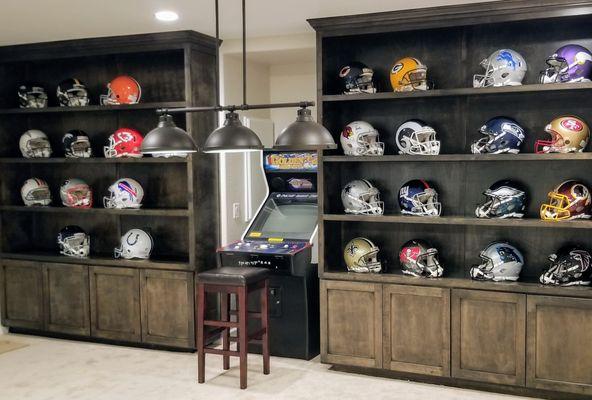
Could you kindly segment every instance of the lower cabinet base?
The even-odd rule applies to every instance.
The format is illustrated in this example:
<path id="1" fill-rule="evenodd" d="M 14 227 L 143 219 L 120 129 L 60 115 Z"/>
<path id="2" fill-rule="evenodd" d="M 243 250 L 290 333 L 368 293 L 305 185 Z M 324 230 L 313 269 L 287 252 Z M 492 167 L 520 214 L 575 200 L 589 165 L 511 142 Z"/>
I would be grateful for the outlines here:
<path id="1" fill-rule="evenodd" d="M 195 352 L 196 348 L 190 348 L 170 346 L 138 342 L 133 342 L 98 338 L 87 336 L 74 335 L 37 330 L 22 328 L 11 327 L 7 329 L 11 333 L 33 335 L 61 339 L 82 341 L 87 342 L 124 346 L 158 350 L 164 350 L 182 352 Z"/>
<path id="2" fill-rule="evenodd" d="M 370 376 L 403 380 L 468 389 L 520 396 L 546 399 L 553 400 L 590 400 L 590 396 L 560 392 L 497 384 L 473 381 L 455 378 L 396 372 L 390 370 L 375 368 L 344 365 L 336 364 L 332 364 L 331 371 L 360 374 Z"/>

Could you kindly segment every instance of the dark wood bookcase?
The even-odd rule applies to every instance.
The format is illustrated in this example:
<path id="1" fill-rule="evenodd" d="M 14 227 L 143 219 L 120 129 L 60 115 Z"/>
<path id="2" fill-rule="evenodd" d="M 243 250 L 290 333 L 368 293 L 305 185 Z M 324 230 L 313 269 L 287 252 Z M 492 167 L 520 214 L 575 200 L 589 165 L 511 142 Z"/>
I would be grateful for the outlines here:
<path id="1" fill-rule="evenodd" d="M 12 329 L 29 329 L 52 334 L 71 334 L 89 338 L 194 349 L 194 273 L 215 265 L 215 249 L 218 241 L 217 162 L 215 156 L 198 153 L 186 158 L 105 159 L 102 150 L 110 134 L 120 127 L 133 127 L 145 135 L 159 122 L 155 110 L 161 108 L 214 105 L 216 89 L 216 39 L 193 31 L 173 32 L 19 45 L 0 48 L 0 73 L 4 78 L 0 84 L 0 237 L 2 321 Z M 103 198 L 109 185 L 122 176 L 139 180 L 146 193 L 141 210 L 103 209 Z M 145 261 L 114 259 L 113 252 L 124 232 L 134 227 L 150 229 L 155 241 L 153 256 Z M 130 74 L 142 85 L 142 101 L 137 105 L 100 106 L 99 96 L 106 93 L 106 84 L 119 74 Z M 83 260 L 59 256 L 55 235 L 68 224 L 80 225 L 91 237 L 91 257 Z M 94 189 L 94 204 L 92 209 L 72 209 L 61 206 L 59 187 L 64 180 L 73 177 L 83 178 Z M 85 83 L 91 95 L 91 106 L 74 108 L 58 107 L 54 91 L 59 81 L 75 76 Z M 21 157 L 18 144 L 19 136 L 28 129 L 42 129 L 52 143 L 53 155 L 47 159 L 26 159 Z M 48 182 L 54 199 L 51 207 L 25 207 L 20 197 L 20 186 L 29 177 L 40 177 Z M 88 133 L 92 144 L 94 157 L 86 159 L 64 159 L 61 143 L 62 134 L 71 129 L 81 129 Z M 201 144 L 216 125 L 216 113 L 200 113 L 175 116 L 175 122 Z M 49 97 L 49 106 L 44 109 L 19 109 L 16 91 L 18 84 L 28 81 L 44 83 Z"/>
<path id="2" fill-rule="evenodd" d="M 351 121 L 365 120 L 377 128 L 386 147 L 384 157 L 348 157 L 339 149 L 321 154 L 319 177 L 319 273 L 321 280 L 321 360 L 347 370 L 401 377 L 508 392 L 565 398 L 592 394 L 592 375 L 579 372 L 592 370 L 592 352 L 587 344 L 592 340 L 592 333 L 579 328 L 592 325 L 592 287 L 549 287 L 538 284 L 538 277 L 547 264 L 547 257 L 565 243 L 578 243 L 592 250 L 592 221 L 548 222 L 539 220 L 538 211 L 549 191 L 568 178 L 579 179 L 592 186 L 592 153 L 533 155 L 535 141 L 544 137 L 544 126 L 559 115 L 575 114 L 592 124 L 592 83 L 544 85 L 538 83 L 539 71 L 545 68 L 545 59 L 562 45 L 575 42 L 592 49 L 592 1 L 534 1 L 512 0 L 310 20 L 317 33 L 318 118 L 332 133 L 337 144 L 342 128 Z M 469 278 L 469 268 L 479 262 L 479 252 L 491 241 L 504 239 L 518 245 L 527 260 L 518 283 L 475 282 Z M 524 220 L 475 219 L 474 211 L 489 185 L 507 177 L 525 184 L 530 198 Z M 470 155 L 470 144 L 481 135 L 477 132 L 486 120 L 497 115 L 513 117 L 527 130 L 527 138 L 519 155 Z M 479 62 L 501 47 L 513 49 L 524 55 L 529 67 L 523 86 L 472 89 L 473 74 L 482 72 Z M 426 239 L 438 249 L 445 276 L 434 280 L 412 278 L 402 274 L 397 255 L 403 243 L 414 238 Z M 401 122 L 419 117 L 435 128 L 443 146 L 439 156 L 397 156 L 394 134 Z M 396 195 L 403 182 L 421 178 L 435 185 L 444 209 L 440 218 L 401 216 Z M 385 206 L 385 216 L 345 215 L 339 194 L 348 181 L 365 178 L 380 189 Z M 433 91 L 392 93 L 388 73 L 396 60 L 407 56 L 417 57 L 428 66 L 428 79 L 436 83 Z M 355 236 L 366 236 L 379 246 L 384 274 L 348 274 L 342 258 L 344 245 Z M 337 71 L 350 61 L 361 61 L 374 69 L 378 94 L 342 95 Z"/>

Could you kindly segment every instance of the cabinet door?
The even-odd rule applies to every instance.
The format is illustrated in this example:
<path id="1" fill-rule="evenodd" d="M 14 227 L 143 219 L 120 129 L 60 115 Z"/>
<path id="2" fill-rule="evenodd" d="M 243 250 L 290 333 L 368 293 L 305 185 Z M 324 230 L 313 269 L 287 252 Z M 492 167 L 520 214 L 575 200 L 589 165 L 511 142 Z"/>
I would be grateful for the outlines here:
<path id="1" fill-rule="evenodd" d="M 90 334 L 90 313 L 88 281 L 88 267 L 83 265 L 65 264 L 46 264 L 43 271 L 44 275 L 44 285 L 46 296 L 45 307 L 46 327 L 48 331 L 89 336 Z"/>
<path id="2" fill-rule="evenodd" d="M 323 280 L 321 284 L 320 294 L 321 314 L 321 352 L 322 362 L 356 366 L 382 368 L 382 288 L 380 284 L 335 281 Z"/>
<path id="3" fill-rule="evenodd" d="M 100 338 L 138 342 L 141 341 L 139 272 L 137 269 L 125 268 L 96 267 L 92 266 L 90 270 L 91 331 L 92 336 Z"/>
<path id="4" fill-rule="evenodd" d="M 383 333 L 384 347 L 383 364 L 384 368 L 397 371 L 439 376 L 450 376 L 450 289 L 396 285 L 383 285 L 383 292 L 384 299 L 383 308 Z"/>
<path id="5" fill-rule="evenodd" d="M 535 388 L 565 391 L 582 394 L 592 395 L 592 300 L 542 296 L 528 296 L 528 304 L 527 325 L 528 329 L 527 348 L 527 385 Z"/>
<path id="6" fill-rule="evenodd" d="M 189 272 L 142 270 L 140 274 L 141 280 L 142 328 L 142 342 L 188 348 L 195 348 L 194 323 L 194 302 L 193 273 Z"/>
<path id="7" fill-rule="evenodd" d="M 31 329 L 44 329 L 43 284 L 43 271 L 41 263 L 21 261 L 3 261 L 0 271 L 2 316 L 3 325 L 10 327 L 26 328 Z"/>
<path id="8" fill-rule="evenodd" d="M 525 339 L 526 297 L 521 294 L 467 290 L 452 290 L 451 307 L 452 341 L 452 377 L 504 384 L 524 386 L 525 382 Z"/>

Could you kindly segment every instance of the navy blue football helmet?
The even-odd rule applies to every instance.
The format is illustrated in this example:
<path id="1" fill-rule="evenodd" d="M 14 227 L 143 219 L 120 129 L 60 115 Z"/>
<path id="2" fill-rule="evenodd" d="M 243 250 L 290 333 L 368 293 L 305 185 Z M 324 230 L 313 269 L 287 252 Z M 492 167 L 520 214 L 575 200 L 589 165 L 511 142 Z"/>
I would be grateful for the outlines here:
<path id="1" fill-rule="evenodd" d="M 376 93 L 376 90 L 373 79 L 373 70 L 360 62 L 354 61 L 342 67 L 339 72 L 339 76 L 343 83 L 343 93 L 346 94 L 369 93 Z"/>
<path id="2" fill-rule="evenodd" d="M 507 153 L 518 154 L 520 151 L 520 147 L 525 139 L 525 130 L 513 119 L 506 117 L 499 116 L 489 119 L 480 129 L 480 133 L 486 136 L 474 141 L 471 147 L 472 154 L 496 154 Z"/>
<path id="3" fill-rule="evenodd" d="M 399 203 L 402 214 L 421 216 L 440 216 L 441 212 L 441 204 L 438 200 L 438 194 L 434 188 L 426 181 L 422 180 L 411 180 L 406 183 L 400 188 L 399 195 Z"/>
<path id="4" fill-rule="evenodd" d="M 509 180 L 502 180 L 493 184 L 483 193 L 486 197 L 486 201 L 477 207 L 475 213 L 478 218 L 522 218 L 526 205 L 526 193 L 523 187 L 519 183 Z"/>

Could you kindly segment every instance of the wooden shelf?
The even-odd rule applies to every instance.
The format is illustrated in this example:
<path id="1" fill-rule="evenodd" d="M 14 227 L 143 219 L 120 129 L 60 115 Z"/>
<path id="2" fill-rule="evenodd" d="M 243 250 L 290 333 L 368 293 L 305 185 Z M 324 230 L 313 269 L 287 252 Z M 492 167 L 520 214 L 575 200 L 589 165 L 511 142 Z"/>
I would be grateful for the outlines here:
<path id="1" fill-rule="evenodd" d="M 397 215 L 384 215 L 380 216 L 368 215 L 334 214 L 324 214 L 321 218 L 325 221 L 358 222 L 388 223 L 411 224 L 436 225 L 451 225 L 484 226 L 526 228 L 555 229 L 592 229 L 592 221 L 588 220 L 580 220 L 551 222 L 538 219 L 481 219 L 473 217 L 428 217 Z"/>
<path id="2" fill-rule="evenodd" d="M 549 154 L 531 154 L 527 153 L 519 154 L 445 154 L 433 156 L 429 155 L 394 155 L 372 156 L 353 156 L 335 155 L 323 156 L 323 161 L 328 163 L 341 162 L 354 162 L 358 163 L 363 162 L 365 163 L 370 162 L 467 162 L 490 161 L 559 161 L 572 160 L 577 161 L 588 160 L 592 160 L 592 152 L 586 152 L 582 153 L 573 153 L 563 154 L 559 153 Z"/>
<path id="3" fill-rule="evenodd" d="M 371 94 L 364 93 L 352 95 L 346 95 L 342 94 L 336 95 L 323 95 L 321 98 L 323 102 L 365 101 L 388 100 L 403 100 L 417 98 L 477 96 L 507 94 L 513 94 L 528 93 L 526 94 L 566 91 L 581 91 L 592 90 L 592 83 L 572 83 L 568 84 L 533 84 L 518 86 L 495 87 L 485 88 L 471 88 L 437 89 L 424 91 L 402 92 L 383 92 Z"/>
<path id="4" fill-rule="evenodd" d="M 120 209 L 92 208 L 88 209 L 80 208 L 56 207 L 38 207 L 16 206 L 0 206 L 0 211 L 37 213 L 60 214 L 64 214 L 111 215 L 122 215 L 145 216 L 176 217 L 185 217 L 189 215 L 189 209 Z"/>
<path id="5" fill-rule="evenodd" d="M 348 272 L 325 272 L 320 275 L 322 279 L 363 282 L 402 284 L 420 286 L 430 286 L 446 288 L 454 288 L 495 291 L 534 294 L 592 298 L 592 287 L 578 286 L 571 287 L 551 286 L 541 284 L 533 282 L 505 282 L 477 281 L 467 278 L 459 278 L 445 277 L 434 279 L 412 277 L 398 273 L 367 274 Z"/>
<path id="6" fill-rule="evenodd" d="M 58 253 L 38 252 L 17 253 L 11 252 L 0 253 L 0 258 L 7 259 L 21 260 L 52 263 L 82 264 L 86 265 L 124 267 L 129 267 L 143 269 L 149 268 L 152 269 L 177 270 L 185 270 L 192 271 L 193 267 L 190 265 L 187 257 L 156 258 L 148 260 L 134 260 L 116 259 L 109 255 L 94 255 L 88 258 L 78 258 L 63 256 Z"/>
<path id="7" fill-rule="evenodd" d="M 4 163 L 7 164 L 80 164 L 78 163 L 87 164 L 162 164 L 187 163 L 190 158 L 174 157 L 169 158 L 159 157 L 126 158 L 104 158 L 100 157 L 82 158 L 34 158 L 30 159 L 19 157 L 5 157 L 0 159 L 0 164 Z"/>
<path id="8" fill-rule="evenodd" d="M 110 106 L 96 105 L 91 105 L 84 107 L 50 107 L 38 109 L 30 108 L 18 108 L 0 109 L 0 115 L 29 114 L 67 113 L 94 112 L 122 111 L 145 110 L 155 110 L 161 108 L 170 108 L 185 107 L 187 103 L 183 101 L 178 101 L 174 102 L 160 102 L 142 103 L 131 105 L 114 105 Z"/>

